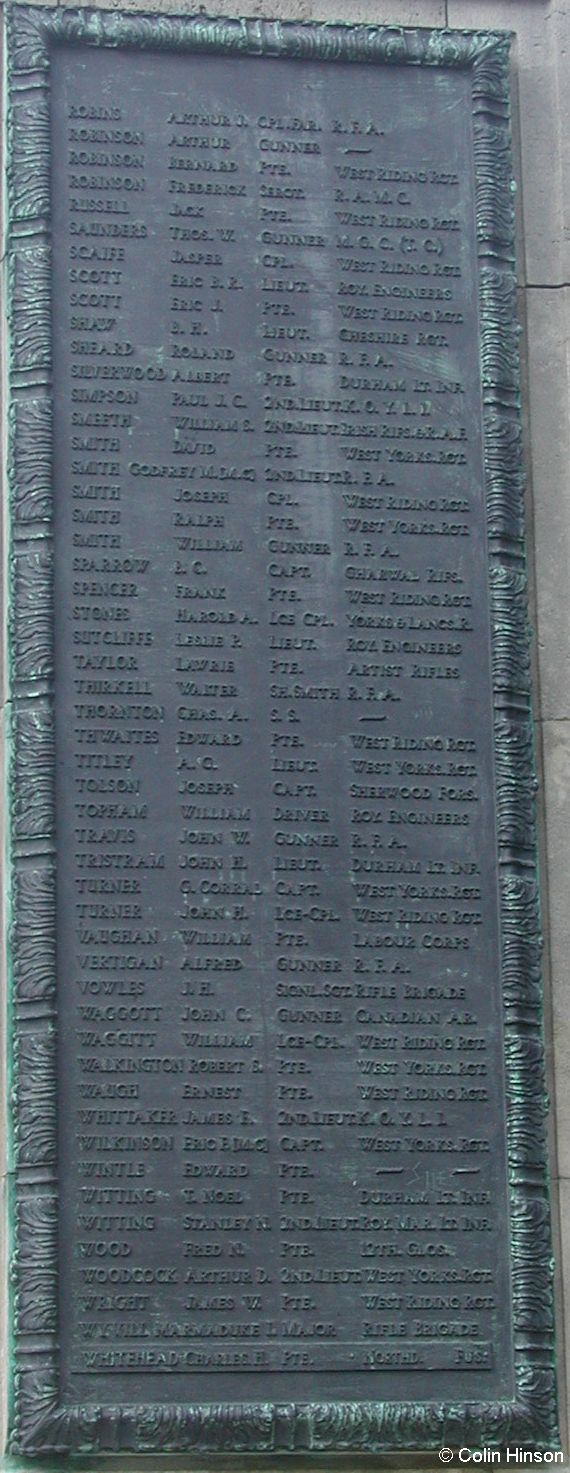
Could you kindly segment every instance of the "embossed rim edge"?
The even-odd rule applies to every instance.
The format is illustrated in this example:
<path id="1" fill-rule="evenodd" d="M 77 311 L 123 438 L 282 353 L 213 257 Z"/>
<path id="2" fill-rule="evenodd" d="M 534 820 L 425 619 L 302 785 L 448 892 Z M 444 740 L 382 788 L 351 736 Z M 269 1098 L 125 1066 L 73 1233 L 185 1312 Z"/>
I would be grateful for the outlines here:
<path id="1" fill-rule="evenodd" d="M 539 910 L 534 821 L 534 777 L 522 512 L 523 489 L 508 91 L 508 36 L 503 33 L 410 29 L 405 27 L 247 20 L 11 6 L 8 10 L 8 253 L 10 334 L 9 472 L 10 532 L 9 643 L 12 705 L 10 791 L 13 920 L 11 938 L 14 1055 L 13 1128 L 16 1180 L 12 1273 L 15 1332 L 10 1450 L 21 1454 L 121 1452 L 372 1452 L 432 1449 L 446 1443 L 557 1445 L 557 1426 L 541 1014 Z M 458 1404 L 360 1403 L 139 1407 L 60 1406 L 58 1396 L 57 1275 L 55 876 L 53 673 L 50 319 L 49 96 L 50 47 L 59 42 L 350 62 L 468 67 L 472 73 L 485 463 L 487 491 L 495 730 L 496 796 L 501 884 L 508 1149 L 517 1397 L 512 1401 Z"/>

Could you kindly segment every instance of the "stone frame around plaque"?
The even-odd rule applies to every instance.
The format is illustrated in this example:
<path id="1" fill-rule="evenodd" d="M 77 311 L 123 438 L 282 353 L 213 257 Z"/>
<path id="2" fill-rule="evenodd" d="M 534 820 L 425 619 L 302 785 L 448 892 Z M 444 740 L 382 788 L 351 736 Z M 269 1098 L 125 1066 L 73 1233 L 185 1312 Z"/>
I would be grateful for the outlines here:
<path id="1" fill-rule="evenodd" d="M 545 1127 L 538 886 L 534 813 L 534 770 L 523 526 L 523 488 L 508 73 L 508 34 L 312 23 L 306 24 L 12 6 L 8 9 L 8 97 L 9 529 L 9 765 L 10 1019 L 12 1042 L 12 1235 L 10 1451 L 21 1455 L 122 1453 L 383 1453 L 393 1449 L 418 1451 L 456 1444 L 557 1446 L 552 1276 Z M 472 81 L 482 383 L 495 730 L 496 805 L 501 883 L 500 902 L 507 1095 L 507 1129 L 516 1397 L 507 1402 L 421 1403 L 330 1402 L 317 1404 L 62 1406 L 58 1395 L 57 1120 L 55 897 L 56 851 L 54 790 L 52 472 L 51 468 L 50 57 L 59 44 L 139 48 L 347 63 L 468 69 Z"/>

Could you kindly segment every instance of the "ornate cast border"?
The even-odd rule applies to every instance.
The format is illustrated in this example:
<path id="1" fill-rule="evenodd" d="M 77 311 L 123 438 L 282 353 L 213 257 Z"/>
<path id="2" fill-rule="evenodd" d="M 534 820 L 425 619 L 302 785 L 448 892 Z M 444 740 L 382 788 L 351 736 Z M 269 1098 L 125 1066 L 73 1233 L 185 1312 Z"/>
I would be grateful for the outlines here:
<path id="1" fill-rule="evenodd" d="M 534 779 L 522 511 L 523 492 L 508 85 L 508 35 L 382 27 L 287 23 L 12 6 L 8 14 L 9 129 L 8 133 L 10 372 L 9 412 L 11 751 L 11 952 L 14 1055 L 13 1103 L 15 1180 L 13 1282 L 14 1345 L 10 1448 L 21 1454 L 122 1452 L 377 1452 L 437 1448 L 443 1443 L 557 1445 L 551 1254 L 544 1120 L 538 892 L 534 824 Z M 516 1393 L 513 1402 L 466 1404 L 364 1403 L 62 1407 L 58 1401 L 56 1079 L 55 843 L 53 696 L 49 112 L 51 47 L 63 42 L 93 46 L 125 46 L 197 52 L 464 68 L 472 81 L 494 687 L 496 769 L 502 920 Z"/>

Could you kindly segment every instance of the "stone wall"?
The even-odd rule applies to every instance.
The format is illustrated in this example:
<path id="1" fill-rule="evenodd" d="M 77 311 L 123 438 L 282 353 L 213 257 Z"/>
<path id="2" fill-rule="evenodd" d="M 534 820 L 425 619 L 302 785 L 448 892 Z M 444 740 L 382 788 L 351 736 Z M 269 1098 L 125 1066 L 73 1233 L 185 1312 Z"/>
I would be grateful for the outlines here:
<path id="1" fill-rule="evenodd" d="M 528 537 L 534 641 L 535 701 L 538 764 L 548 1064 L 551 1099 L 551 1151 L 552 1197 L 557 1265 L 558 1344 L 563 1440 L 568 1448 L 566 1402 L 564 1304 L 566 1299 L 566 1326 L 570 1326 L 570 906 L 570 428 L 569 399 L 570 269 L 570 104 L 570 0 L 240 0 L 219 0 L 208 8 L 219 14 L 411 25 L 513 31 L 513 95 L 519 184 L 519 272 L 528 476 Z M 360 1460 L 369 1468 L 431 1468 L 442 1466 L 435 1458 L 388 1458 Z M 181 11 L 181 0 L 154 0 L 153 9 Z M 218 1468 L 245 1466 L 241 1459 L 212 1459 Z M 106 1468 L 124 1472 L 124 1459 L 105 1459 Z M 15 1473 L 24 1473 L 21 1459 L 8 1459 L 5 1466 Z M 122 0 L 121 9 L 146 9 L 138 0 Z M 96 0 L 102 8 L 120 8 L 116 0 Z M 354 1470 L 355 1460 L 341 1458 L 337 1466 Z M 75 1469 L 93 1467 L 91 1460 L 74 1460 Z M 328 1472 L 330 1459 L 318 1458 L 317 1464 Z M 179 1469 L 197 1465 L 179 1458 Z M 279 1459 L 290 1469 L 297 1459 Z"/>

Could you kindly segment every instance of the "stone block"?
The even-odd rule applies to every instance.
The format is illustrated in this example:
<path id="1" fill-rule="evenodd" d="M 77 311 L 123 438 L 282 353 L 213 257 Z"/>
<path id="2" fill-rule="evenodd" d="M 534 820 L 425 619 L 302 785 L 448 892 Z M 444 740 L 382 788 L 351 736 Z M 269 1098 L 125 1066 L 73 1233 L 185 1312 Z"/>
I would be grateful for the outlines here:
<path id="1" fill-rule="evenodd" d="M 568 863 L 568 834 L 570 830 L 570 727 L 567 722 L 545 722 L 543 728 L 545 787 L 545 840 L 548 878 L 543 897 L 543 926 L 548 935 L 552 986 L 552 1041 L 554 1070 L 552 1087 L 557 1127 L 558 1168 L 562 1176 L 570 1177 L 570 1071 L 567 1066 L 570 1055 L 570 979 L 568 973 L 568 959 L 570 955 L 570 867 Z"/>
<path id="2" fill-rule="evenodd" d="M 536 633 L 541 712 L 544 719 L 570 718 L 570 550 L 569 441 L 568 327 L 570 308 L 570 288 L 527 291 L 528 431 L 531 519 L 534 524 L 534 574 L 536 601 Z"/>
<path id="3" fill-rule="evenodd" d="M 418 26 L 445 26 L 445 0 L 406 0 L 397 7 L 389 2 L 379 6 L 371 0 L 344 0 L 343 4 L 332 7 L 328 0 L 245 0 L 238 5 L 232 0 L 217 0 L 216 6 L 209 7 L 212 13 L 234 17 L 238 14 L 252 17 L 305 22 L 312 20 L 376 25 L 383 24 Z M 149 7 L 137 0 L 98 0 L 98 9 L 146 11 Z M 154 0 L 153 9 L 160 13 L 180 13 L 180 0 Z M 92 0 L 59 0 L 63 4 L 75 8 L 82 4 L 88 5 Z M 197 13 L 201 6 L 188 6 L 188 14 Z M 51 3 L 51 0 L 40 0 L 40 3 Z"/>
<path id="4" fill-rule="evenodd" d="M 570 1405 L 570 1383 L 568 1377 L 568 1367 L 565 1368 L 562 1341 L 564 1323 L 568 1323 L 570 1316 L 570 1180 L 562 1179 L 559 1183 L 559 1202 L 560 1206 L 559 1235 L 558 1254 L 560 1268 L 557 1301 L 557 1307 L 559 1358 L 559 1386 L 561 1439 L 566 1455 L 564 1470 L 570 1469 L 570 1442 L 568 1422 L 568 1409 Z"/>

